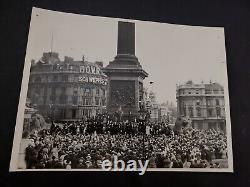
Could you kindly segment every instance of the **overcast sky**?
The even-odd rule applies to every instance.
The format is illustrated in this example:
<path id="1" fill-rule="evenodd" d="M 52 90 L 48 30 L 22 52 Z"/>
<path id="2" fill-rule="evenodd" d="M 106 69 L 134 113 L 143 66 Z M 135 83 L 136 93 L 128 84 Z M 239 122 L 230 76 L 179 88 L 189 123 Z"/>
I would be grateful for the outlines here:
<path id="1" fill-rule="evenodd" d="M 223 28 L 190 26 L 186 26 L 171 24 L 129 20 L 136 23 L 136 54 L 144 70 L 149 73 L 149 77 L 145 79 L 144 85 L 155 92 L 157 97 L 158 102 L 164 102 L 168 100 L 176 103 L 175 95 L 176 91 L 176 84 L 183 83 L 191 79 L 194 83 L 208 82 L 211 80 L 223 84 L 227 84 L 226 67 L 224 32 Z M 88 61 L 103 61 L 105 67 L 116 56 L 118 21 L 124 19 L 89 16 L 64 13 L 39 9 L 33 9 L 31 25 L 26 56 L 26 62 L 30 63 L 31 59 L 37 60 L 41 58 L 43 53 L 51 50 L 59 53 L 59 57 L 63 60 L 64 56 L 71 56 L 76 60 L 80 60 L 83 54 Z M 154 85 L 149 86 L 150 81 L 154 81 Z M 52 32 L 53 34 L 53 43 L 52 40 Z"/>

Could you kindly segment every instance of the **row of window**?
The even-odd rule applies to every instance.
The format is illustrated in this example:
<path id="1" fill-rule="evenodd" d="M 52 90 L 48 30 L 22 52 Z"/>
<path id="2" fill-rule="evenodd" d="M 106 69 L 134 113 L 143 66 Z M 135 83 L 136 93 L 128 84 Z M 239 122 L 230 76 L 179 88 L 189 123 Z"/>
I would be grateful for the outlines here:
<path id="1" fill-rule="evenodd" d="M 180 91 L 180 94 L 186 95 L 184 94 L 190 94 L 188 95 L 194 94 L 198 95 L 202 93 L 200 90 L 190 91 L 191 90 L 187 91 L 184 90 Z M 205 94 L 224 94 L 224 91 L 222 90 L 207 90 L 206 89 Z"/>
<path id="2" fill-rule="evenodd" d="M 79 104 L 89 106 L 94 105 L 101 106 L 105 106 L 106 104 L 106 99 L 104 98 L 95 97 L 94 99 L 90 98 L 83 97 L 81 98 L 78 96 L 72 96 L 72 104 L 75 105 Z M 68 96 L 64 95 L 63 97 L 63 95 L 59 97 L 59 103 L 64 104 L 69 103 Z M 55 103 L 56 102 L 56 98 L 52 96 L 51 95 L 50 99 L 52 103 Z"/>
<path id="3" fill-rule="evenodd" d="M 219 131 L 217 130 L 221 131 L 225 131 L 225 123 L 221 122 L 223 123 L 219 122 L 221 123 L 207 122 L 209 123 L 205 124 L 201 122 L 195 122 L 197 123 L 193 123 L 192 126 L 193 128 L 202 129 L 213 129 Z"/>
<path id="4" fill-rule="evenodd" d="M 80 88 L 83 89 L 84 95 L 87 96 L 91 96 L 93 95 L 94 89 L 90 88 Z M 95 88 L 95 92 L 96 96 L 100 96 L 101 95 L 105 96 L 106 92 L 106 90 L 104 89 Z M 73 95 L 78 95 L 78 89 L 76 88 L 74 88 Z"/>
<path id="5" fill-rule="evenodd" d="M 94 115 L 93 112 L 93 110 L 89 109 L 81 109 L 83 110 L 72 109 L 72 113 L 71 114 L 73 115 L 69 116 L 72 120 L 73 119 L 82 117 L 86 116 L 84 117 L 89 117 Z M 101 110 L 97 109 L 94 113 L 101 113 Z M 77 117 L 77 110 L 79 113 L 79 114 Z M 65 115 L 64 119 L 66 117 Z"/>
<path id="6" fill-rule="evenodd" d="M 94 89 L 90 88 L 80 88 L 79 90 L 80 90 L 82 91 L 84 96 L 92 96 L 94 91 L 95 90 L 96 97 L 97 96 L 105 96 L 106 92 L 106 90 L 104 89 L 94 88 Z M 60 88 L 52 88 L 51 91 L 51 95 L 56 95 L 56 89 L 61 89 L 61 91 L 62 95 L 66 95 L 66 87 L 62 87 Z M 34 93 L 40 95 L 41 91 L 42 88 L 38 87 L 37 86 L 34 90 Z M 78 90 L 78 88 L 74 88 L 73 93 L 73 95 L 79 95 L 79 91 Z M 46 90 L 45 93 L 47 93 Z"/>
<path id="7" fill-rule="evenodd" d="M 216 107 L 215 112 L 214 114 L 214 109 L 207 109 L 207 117 L 220 117 L 222 116 L 221 109 L 222 108 L 217 108 Z M 184 116 L 194 117 L 194 112 L 193 107 L 188 107 L 188 109 L 187 111 L 185 107 L 184 106 L 183 111 Z M 203 117 L 201 112 L 201 108 L 196 108 L 196 111 L 197 117 Z"/>
<path id="8" fill-rule="evenodd" d="M 196 95 L 201 94 L 200 90 L 195 90 L 195 92 L 183 90 L 179 92 L 181 93 L 179 94 L 198 94 Z"/>
<path id="9" fill-rule="evenodd" d="M 70 71 L 74 71 L 77 69 L 73 67 L 75 66 L 73 66 L 69 64 L 62 65 L 58 64 L 56 64 L 52 66 L 41 66 L 33 67 L 33 69 L 31 70 L 39 72 L 44 71 L 42 72 L 55 71 L 63 71 L 61 70 Z"/>
<path id="10" fill-rule="evenodd" d="M 220 101 L 219 99 L 215 99 L 215 106 L 217 106 L 224 105 L 224 104 L 223 100 Z M 207 106 L 214 106 L 214 100 L 210 99 L 207 99 L 206 102 Z M 194 103 L 198 106 L 201 106 L 201 102 L 202 101 L 198 100 Z"/>
<path id="11" fill-rule="evenodd" d="M 37 83 L 48 82 L 78 82 L 79 80 L 79 75 L 65 75 L 67 74 L 63 75 L 58 75 L 56 74 L 52 76 L 43 76 L 43 78 L 40 76 L 33 77 L 31 78 L 31 82 Z"/>
<path id="12" fill-rule="evenodd" d="M 224 91 L 222 90 L 205 90 L 205 94 L 224 94 Z"/>
<path id="13" fill-rule="evenodd" d="M 60 65 L 61 64 L 58 64 L 54 65 L 52 69 L 55 71 L 56 71 L 64 70 L 73 71 L 73 69 L 74 69 L 72 65 L 66 64 L 66 66 Z"/>
<path id="14" fill-rule="evenodd" d="M 61 95 L 59 96 L 58 101 L 55 95 L 51 95 L 49 98 L 49 103 L 53 104 L 57 103 L 58 104 L 64 104 L 83 105 L 90 106 L 94 105 L 99 106 L 105 106 L 106 104 L 106 98 L 94 97 L 96 98 L 89 98 L 77 96 L 73 96 Z M 42 97 L 38 97 L 37 95 L 33 95 L 32 99 L 34 103 L 39 104 L 46 104 L 47 100 L 47 98 L 46 96 Z M 71 96 L 71 101 L 70 99 Z"/>
<path id="15" fill-rule="evenodd" d="M 224 100 L 216 99 L 215 100 L 215 104 L 216 106 L 223 105 L 224 105 Z M 210 99 L 207 100 L 207 105 L 209 106 L 213 106 L 214 104 L 214 100 Z"/>
<path id="16" fill-rule="evenodd" d="M 83 118 L 84 116 L 89 117 L 94 115 L 92 114 L 97 113 L 101 113 L 101 110 L 98 109 L 94 111 L 94 113 L 92 109 L 69 109 L 71 110 L 67 109 L 57 109 L 57 111 L 55 111 L 52 113 L 48 112 L 50 113 L 47 114 L 54 118 L 64 119 L 67 118 L 74 119 L 79 118 Z"/>

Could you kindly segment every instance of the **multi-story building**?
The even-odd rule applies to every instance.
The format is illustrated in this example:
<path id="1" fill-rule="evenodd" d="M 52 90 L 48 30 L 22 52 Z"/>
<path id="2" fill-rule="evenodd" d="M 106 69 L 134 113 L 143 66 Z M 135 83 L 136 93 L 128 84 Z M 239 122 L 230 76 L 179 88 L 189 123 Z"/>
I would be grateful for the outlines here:
<path id="1" fill-rule="evenodd" d="M 211 82 L 208 84 L 200 83 L 202 84 L 195 84 L 191 81 L 189 81 L 185 84 L 177 86 L 176 94 L 177 102 L 177 112 L 178 116 L 189 117 L 192 121 L 192 127 L 200 129 L 213 129 L 223 131 L 225 132 L 225 109 L 224 92 L 224 88 L 220 84 Z"/>
<path id="2" fill-rule="evenodd" d="M 32 103 L 36 105 L 40 113 L 46 117 L 50 117 L 56 120 L 75 120 L 90 116 L 94 116 L 98 113 L 103 113 L 106 108 L 107 93 L 107 76 L 102 71 L 102 62 L 90 63 L 83 59 L 79 61 L 75 61 L 70 57 L 65 57 L 63 61 L 59 60 L 58 53 L 51 52 L 47 53 L 44 53 L 42 58 L 36 63 L 32 62 L 27 97 L 30 98 Z"/>

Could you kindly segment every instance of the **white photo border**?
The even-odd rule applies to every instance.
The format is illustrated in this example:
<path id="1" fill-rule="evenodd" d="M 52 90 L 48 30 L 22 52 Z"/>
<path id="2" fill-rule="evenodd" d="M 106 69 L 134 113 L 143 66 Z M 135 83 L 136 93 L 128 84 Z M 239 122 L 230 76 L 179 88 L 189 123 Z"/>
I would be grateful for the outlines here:
<path id="1" fill-rule="evenodd" d="M 28 57 L 27 58 L 27 53 L 31 53 L 32 49 L 31 42 L 30 43 L 31 38 L 30 36 L 33 31 L 34 18 L 38 12 L 44 11 L 45 14 L 49 10 L 33 7 L 31 17 L 29 35 L 28 40 L 25 60 L 23 72 L 19 102 L 14 135 L 13 142 L 11 157 L 9 170 L 10 172 L 25 171 L 29 171 L 27 172 L 34 171 L 105 171 L 101 169 L 18 169 L 18 159 L 21 139 L 22 139 L 23 124 L 24 118 L 24 113 L 26 101 L 28 87 L 28 83 L 30 74 L 31 62 L 27 61 Z M 232 145 L 231 128 L 230 109 L 229 98 L 227 68 L 226 66 L 224 75 L 227 81 L 224 86 L 225 107 L 226 119 L 226 133 L 227 137 L 228 159 L 228 168 L 181 168 L 183 169 L 177 168 L 147 168 L 146 172 L 147 171 L 162 171 L 185 172 L 234 172 L 233 165 L 233 156 Z M 138 20 L 133 20 L 114 18 L 114 19 L 130 21 L 136 21 Z M 226 52 L 224 47 L 225 60 L 226 58 Z M 68 13 L 58 12 L 64 14 L 72 14 Z M 224 28 L 220 27 L 223 31 L 224 35 Z M 223 65 L 227 66 L 227 62 Z M 198 26 L 191 26 L 194 27 L 200 27 Z M 224 42 L 225 40 L 225 34 L 224 36 Z M 185 26 L 190 26 L 188 25 L 182 25 Z M 57 12 L 56 10 L 52 12 Z"/>

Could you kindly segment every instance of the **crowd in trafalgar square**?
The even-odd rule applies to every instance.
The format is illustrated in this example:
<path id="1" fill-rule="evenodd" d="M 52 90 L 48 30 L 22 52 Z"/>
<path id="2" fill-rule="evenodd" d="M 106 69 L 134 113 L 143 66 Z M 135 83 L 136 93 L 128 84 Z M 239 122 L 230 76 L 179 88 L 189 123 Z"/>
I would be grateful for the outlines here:
<path id="1" fill-rule="evenodd" d="M 121 121 L 115 117 L 110 117 L 106 115 L 100 115 L 94 118 L 90 118 L 85 121 L 67 122 L 58 124 L 52 123 L 49 128 L 32 130 L 28 137 L 30 142 L 25 151 L 25 159 L 28 169 L 116 169 L 136 171 L 143 168 L 145 173 L 146 168 L 220 168 L 220 164 L 212 161 L 216 159 L 223 159 L 227 158 L 227 148 L 226 137 L 224 133 L 214 130 L 200 130 L 192 128 L 188 122 L 182 121 L 181 129 L 170 127 L 167 123 L 149 122 L 143 119 Z"/>

